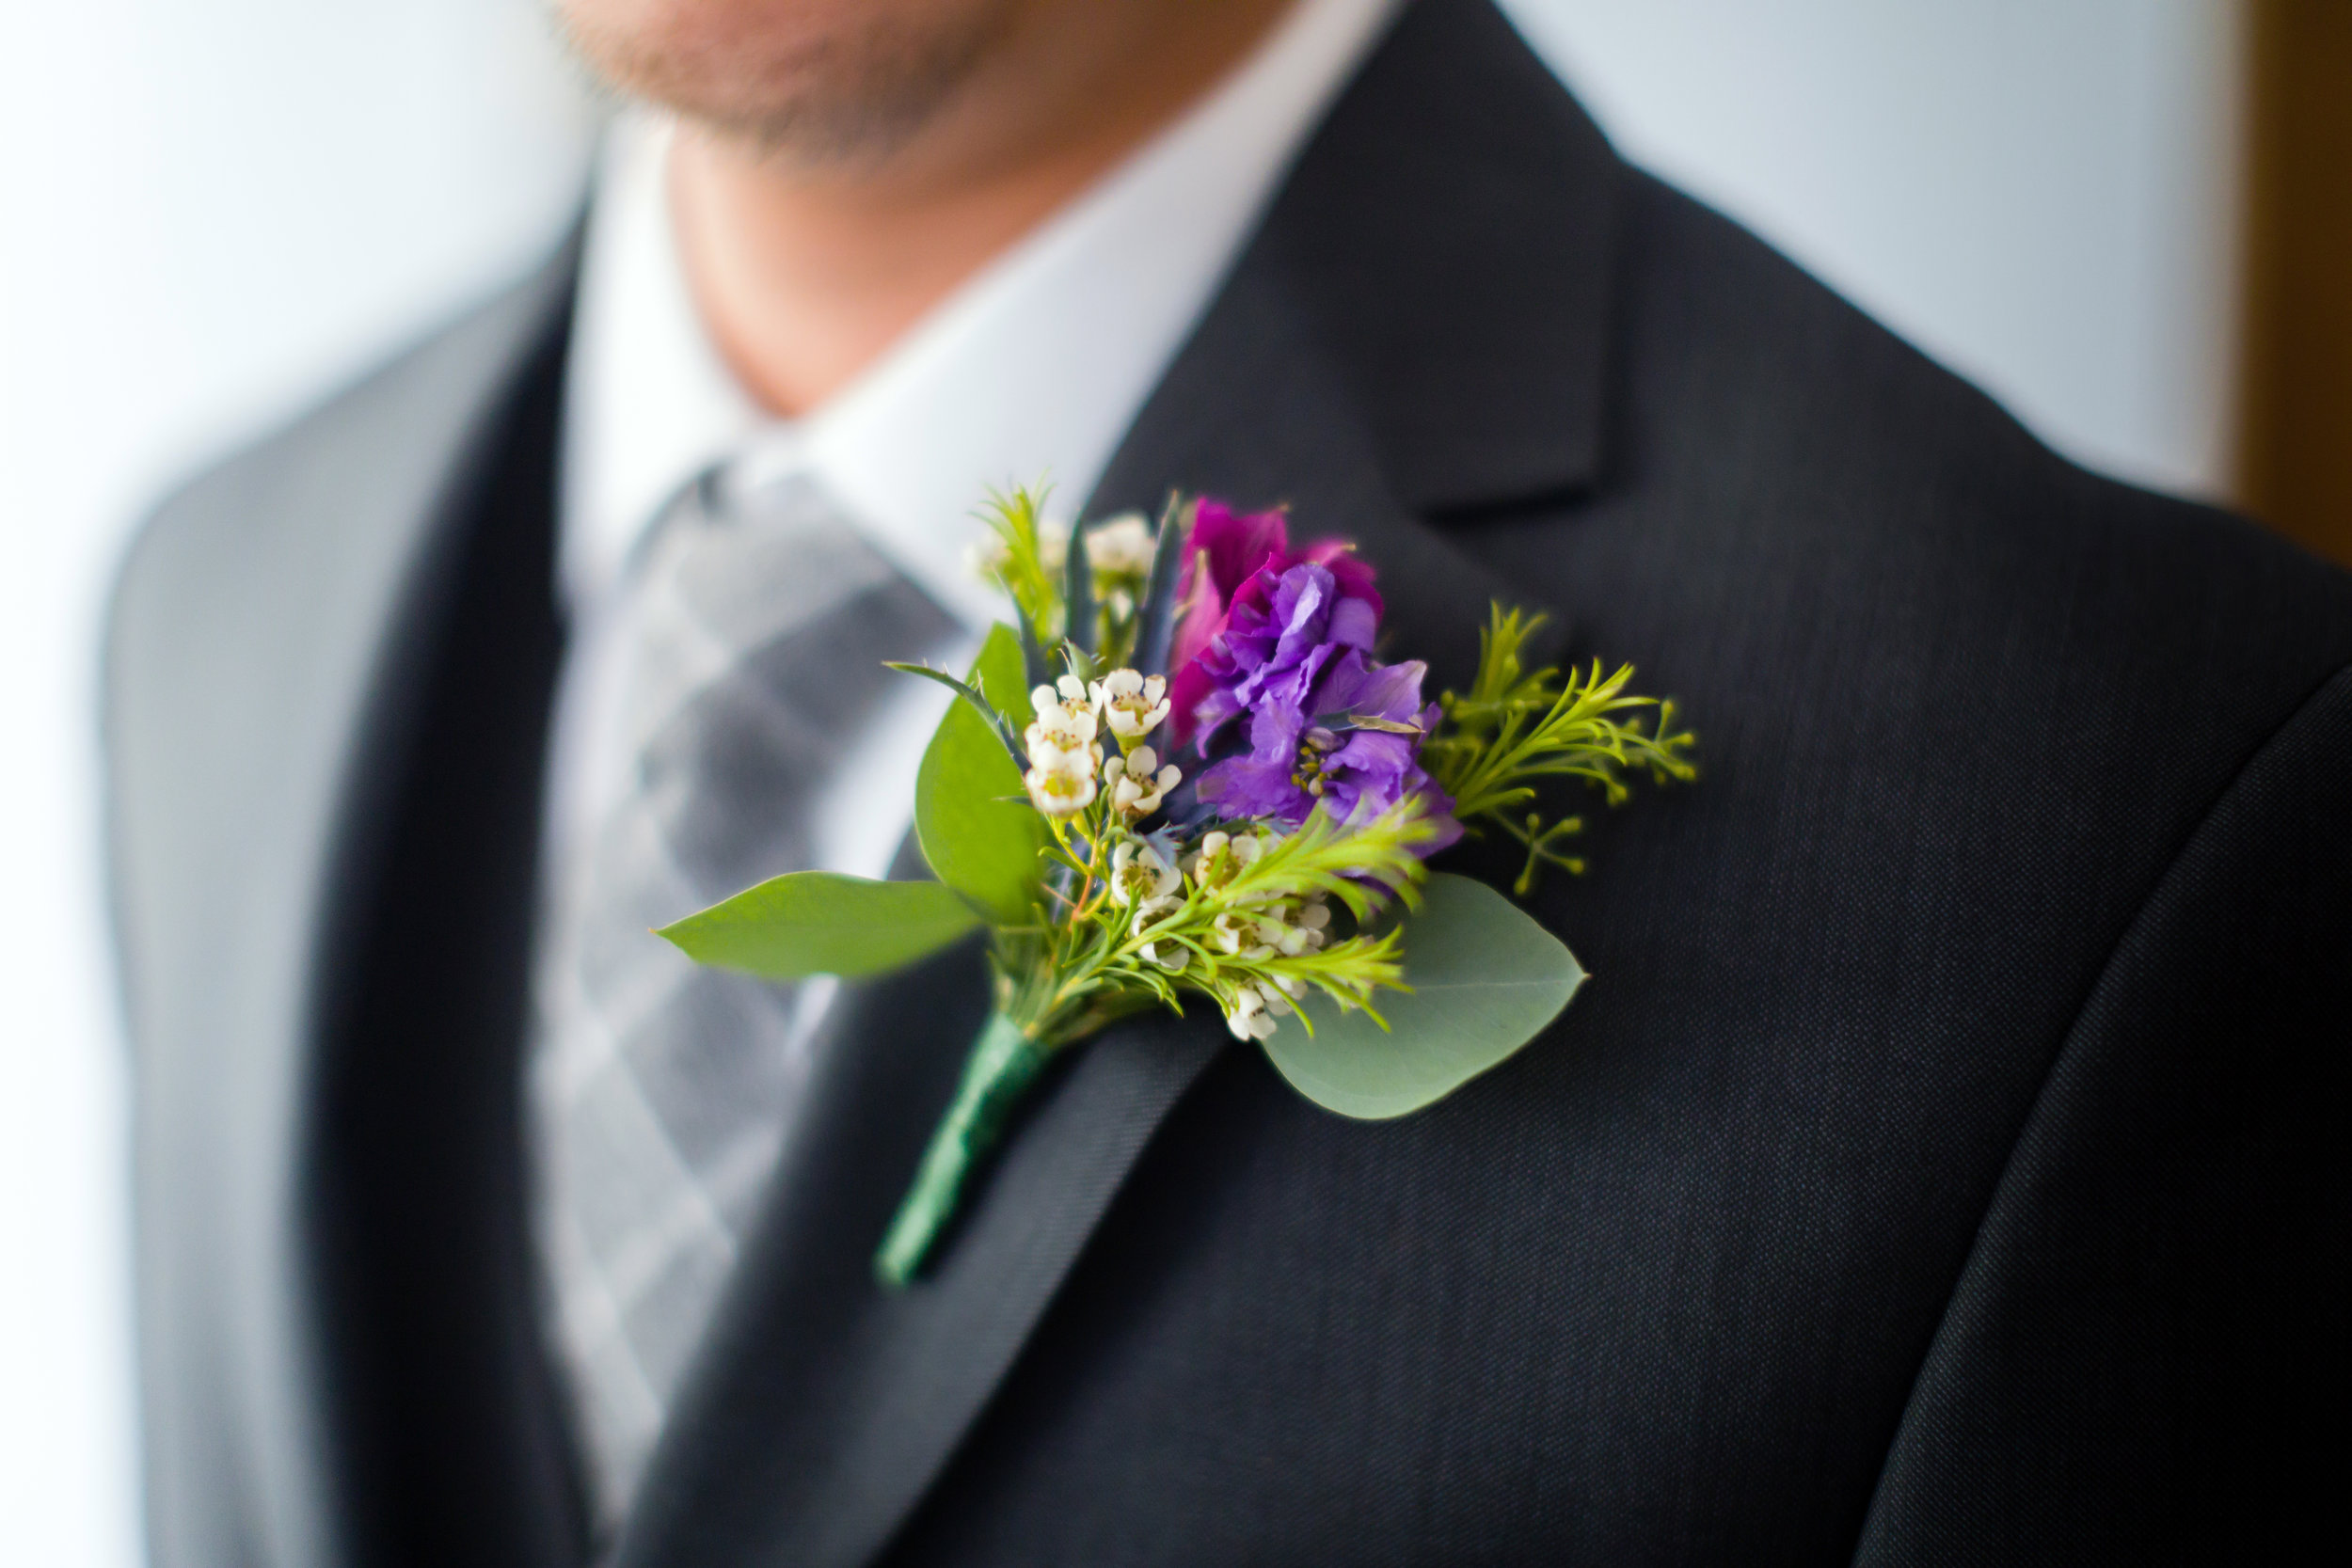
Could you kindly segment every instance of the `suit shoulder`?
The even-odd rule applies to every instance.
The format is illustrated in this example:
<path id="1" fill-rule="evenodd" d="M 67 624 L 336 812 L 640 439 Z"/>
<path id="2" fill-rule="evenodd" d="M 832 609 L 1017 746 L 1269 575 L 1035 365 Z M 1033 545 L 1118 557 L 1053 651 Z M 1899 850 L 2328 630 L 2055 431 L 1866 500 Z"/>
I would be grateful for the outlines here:
<path id="1" fill-rule="evenodd" d="M 508 392 L 559 326 L 572 270 L 566 254 L 548 267 L 182 487 L 153 509 L 117 575 L 104 626 L 100 698 L 106 843 L 114 916 L 131 991 L 139 992 L 143 956 L 172 948 L 188 910 L 215 902 L 237 876 L 236 856 L 285 841 L 282 805 L 340 768 L 357 697 L 366 689 L 416 568 L 474 464 L 490 455 Z"/>
<path id="2" fill-rule="evenodd" d="M 136 528 L 111 595 L 110 643 L 150 618 L 172 619 L 176 601 L 218 605 L 296 533 L 335 525 L 337 517 L 365 504 L 357 488 L 379 479 L 406 454 L 435 448 L 474 418 L 563 301 L 576 265 L 573 245 L 566 245 L 547 263 L 475 305 L 315 403 L 285 423 L 227 454 L 169 491 Z"/>
<path id="3" fill-rule="evenodd" d="M 1787 569 L 1809 575 L 1821 598 L 1851 592 L 1909 608 L 1908 629 L 1953 639 L 1997 639 L 2095 687 L 2107 675 L 2137 689 L 2151 673 L 2277 720 L 2352 658 L 2352 576 L 2267 531 L 2214 506 L 2153 493 L 2087 470 L 2050 450 L 1985 393 L 1916 349 L 1736 223 L 1659 181 L 1635 172 L 1627 182 L 1626 461 L 1686 515 L 1723 530 L 1769 527 Z M 1730 483 L 1743 492 L 1693 500 Z"/>
<path id="4" fill-rule="evenodd" d="M 104 690 L 110 711 L 141 674 L 177 685 L 190 658 L 238 638 L 238 628 L 306 595 L 341 558 L 400 546 L 404 525 L 429 511 L 469 434 L 565 302 L 577 260 L 568 243 L 548 262 L 323 399 L 284 425 L 227 455 L 166 495 L 137 528 L 112 587 L 106 618 Z"/>

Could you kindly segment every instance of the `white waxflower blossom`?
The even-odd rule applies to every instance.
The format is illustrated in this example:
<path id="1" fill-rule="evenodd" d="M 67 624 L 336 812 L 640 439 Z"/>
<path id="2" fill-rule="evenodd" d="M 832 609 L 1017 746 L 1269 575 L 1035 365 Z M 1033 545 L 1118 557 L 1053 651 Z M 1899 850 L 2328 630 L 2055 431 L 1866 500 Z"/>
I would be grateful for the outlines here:
<path id="1" fill-rule="evenodd" d="M 1073 525 L 1071 519 L 1064 517 L 1041 517 L 1038 527 L 1040 562 L 1049 575 L 1058 575 L 1066 565 L 1069 541 Z"/>
<path id="2" fill-rule="evenodd" d="M 1033 724 L 1025 739 L 1025 751 L 1031 768 L 1045 772 L 1087 773 L 1091 779 L 1101 766 L 1103 753 L 1101 747 L 1092 743 L 1060 744 L 1058 740 L 1069 737 L 1047 735 Z"/>
<path id="3" fill-rule="evenodd" d="M 1095 744 L 1099 724 L 1096 710 L 1082 683 L 1075 675 L 1064 675 L 1058 688 L 1041 685 L 1032 691 L 1032 704 L 1037 715 L 1023 734 L 1033 766 L 1045 768 L 1055 765 L 1041 758 L 1041 749 L 1066 755 L 1087 755 L 1089 771 L 1101 763 L 1101 748 Z"/>
<path id="4" fill-rule="evenodd" d="M 1027 737 L 1026 753 L 1032 770 L 1049 773 L 1084 773 L 1092 776 L 1100 763 L 1102 749 L 1089 743 L 1066 747 L 1057 744 L 1053 737 L 1040 734 L 1033 734 Z"/>
<path id="5" fill-rule="evenodd" d="M 1033 689 L 1030 699 L 1040 721 L 1046 721 L 1050 713 L 1066 716 L 1074 721 L 1082 716 L 1089 721 L 1095 718 L 1097 705 L 1085 682 L 1073 673 L 1064 673 L 1054 685 L 1041 685 Z"/>
<path id="6" fill-rule="evenodd" d="M 1229 1029 L 1237 1039 L 1263 1041 L 1276 1032 L 1276 1019 L 1292 1011 L 1289 1003 L 1279 990 L 1267 990 L 1254 985 L 1245 985 L 1237 988 L 1226 1014 Z"/>
<path id="7" fill-rule="evenodd" d="M 1211 925 L 1210 938 L 1221 951 L 1248 961 L 1255 962 L 1275 956 L 1275 946 L 1262 940 L 1258 917 L 1246 913 L 1227 912 L 1216 916 Z"/>
<path id="8" fill-rule="evenodd" d="M 1284 956 L 1293 957 L 1320 950 L 1326 942 L 1330 915 L 1327 906 L 1320 896 L 1307 899 L 1284 899 L 1269 907 L 1257 916 L 1255 929 L 1259 942 Z"/>
<path id="9" fill-rule="evenodd" d="M 1141 577 L 1150 571 L 1156 546 L 1156 536 L 1150 524 L 1140 513 L 1125 513 L 1094 527 L 1087 534 L 1089 562 L 1097 574 Z"/>
<path id="10" fill-rule="evenodd" d="M 1125 757 L 1114 756 L 1104 767 L 1104 784 L 1110 788 L 1112 802 L 1120 810 L 1140 817 L 1159 808 L 1167 792 L 1181 781 L 1181 771 L 1173 765 L 1161 766 L 1150 746 L 1138 746 Z"/>
<path id="11" fill-rule="evenodd" d="M 1141 909 L 1156 905 L 1164 908 L 1176 902 L 1172 895 L 1181 885 L 1181 878 L 1152 845 L 1139 839 L 1128 839 L 1114 847 L 1109 887 L 1114 899 L 1121 905 L 1136 904 L 1140 919 Z"/>
<path id="12" fill-rule="evenodd" d="M 1033 804 L 1046 816 L 1058 817 L 1075 815 L 1093 802 L 1099 790 L 1089 749 L 1075 753 L 1057 752 L 1049 746 L 1031 745 L 1030 752 L 1032 765 L 1024 781 Z"/>
<path id="13" fill-rule="evenodd" d="M 1189 962 L 1189 953 L 1181 942 L 1163 937 L 1143 943 L 1137 951 L 1144 960 L 1170 973 L 1181 972 Z M 1168 895 L 1148 898 L 1137 905 L 1130 927 L 1130 935 L 1139 937 L 1147 927 L 1182 907 L 1182 897 Z"/>
<path id="14" fill-rule="evenodd" d="M 1118 669 L 1092 684 L 1089 692 L 1113 735 L 1124 743 L 1144 738 L 1169 716 L 1170 705 L 1166 697 L 1167 680 L 1161 675 L 1145 676 L 1132 669 Z"/>
<path id="15" fill-rule="evenodd" d="M 1213 890 L 1230 883 L 1237 874 L 1259 859 L 1269 846 L 1262 833 L 1247 832 L 1233 836 L 1219 829 L 1203 835 L 1196 853 L 1186 858 L 1183 870 L 1200 885 Z"/>
<path id="16" fill-rule="evenodd" d="M 1130 925 L 1130 936 L 1140 936 L 1145 928 L 1153 924 L 1183 904 L 1182 897 L 1169 895 L 1146 898 L 1136 906 L 1136 911 Z"/>
<path id="17" fill-rule="evenodd" d="M 1173 942 L 1153 941 L 1146 942 L 1138 949 L 1139 957 L 1169 973 L 1182 972 L 1189 962 L 1189 955 L 1184 947 Z"/>

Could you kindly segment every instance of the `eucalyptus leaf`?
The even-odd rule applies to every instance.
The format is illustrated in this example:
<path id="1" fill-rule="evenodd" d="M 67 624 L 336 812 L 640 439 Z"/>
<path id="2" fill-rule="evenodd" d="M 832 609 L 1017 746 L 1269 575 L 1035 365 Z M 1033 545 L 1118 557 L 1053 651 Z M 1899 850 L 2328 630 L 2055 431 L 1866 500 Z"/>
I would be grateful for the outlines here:
<path id="1" fill-rule="evenodd" d="M 1518 1052 L 1557 1018 L 1586 976 L 1567 948 L 1499 892 L 1469 878 L 1438 873 L 1429 879 L 1422 907 L 1404 923 L 1405 975 L 1411 993 L 1382 992 L 1375 1001 L 1390 1027 L 1386 1032 L 1361 1010 L 1341 1014 L 1327 1000 L 1311 1000 L 1314 1034 L 1287 1020 L 1263 1045 L 1278 1070 L 1303 1096 L 1328 1110 L 1354 1118 L 1386 1120 L 1432 1104 Z"/>
<path id="2" fill-rule="evenodd" d="M 927 862 L 942 882 L 964 895 L 1000 925 L 1029 921 L 1038 894 L 1044 822 L 1025 797 L 1021 770 L 1007 754 L 999 731 L 967 702 L 950 705 L 926 752 L 915 780 L 915 827 Z M 1002 625 L 993 627 L 976 661 L 970 683 L 1001 709 L 1009 696 L 1025 715 L 1030 702 L 1022 688 L 1023 654 L 1016 634 Z"/>
<path id="3" fill-rule="evenodd" d="M 855 977 L 888 973 L 952 942 L 979 924 L 979 914 L 950 887 L 929 881 L 879 881 L 811 870 L 777 877 L 657 931 L 697 962 L 783 981 L 821 974 Z"/>
<path id="4" fill-rule="evenodd" d="M 1047 682 L 1030 674 L 1024 637 L 1011 626 L 1000 622 L 993 626 L 972 669 L 973 681 L 988 703 L 1003 715 L 1017 736 L 1036 716 L 1030 694 L 1034 687 Z"/>

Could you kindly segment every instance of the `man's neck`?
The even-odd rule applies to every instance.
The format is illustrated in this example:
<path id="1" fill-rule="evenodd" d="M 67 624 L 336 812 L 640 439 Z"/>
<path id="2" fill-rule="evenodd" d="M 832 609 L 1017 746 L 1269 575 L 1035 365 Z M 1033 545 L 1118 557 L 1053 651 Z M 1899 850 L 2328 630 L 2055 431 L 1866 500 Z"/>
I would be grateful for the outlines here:
<path id="1" fill-rule="evenodd" d="M 672 214 L 691 287 L 714 341 L 739 379 L 771 412 L 791 417 L 819 404 L 877 358 L 933 305 L 1182 114 L 1259 43 L 1290 0 L 1191 0 L 1184 6 L 1106 6 L 1089 0 L 1007 43 L 914 135 L 882 158 L 851 166 L 799 166 L 743 140 L 694 126 L 682 129 L 672 150 Z"/>

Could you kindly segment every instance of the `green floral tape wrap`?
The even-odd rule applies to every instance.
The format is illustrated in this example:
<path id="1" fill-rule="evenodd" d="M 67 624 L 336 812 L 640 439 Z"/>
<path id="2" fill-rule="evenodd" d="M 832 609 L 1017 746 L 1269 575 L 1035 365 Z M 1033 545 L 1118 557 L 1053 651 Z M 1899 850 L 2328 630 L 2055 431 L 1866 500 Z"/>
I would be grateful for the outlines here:
<path id="1" fill-rule="evenodd" d="M 992 1014 L 974 1044 L 953 1102 L 929 1144 L 912 1187 L 897 1213 L 874 1261 L 878 1277 L 892 1289 L 905 1287 L 919 1272 L 957 1209 L 973 1173 L 1000 1142 L 1011 1116 L 1045 1065 L 1050 1053 L 1002 1014 Z"/>

